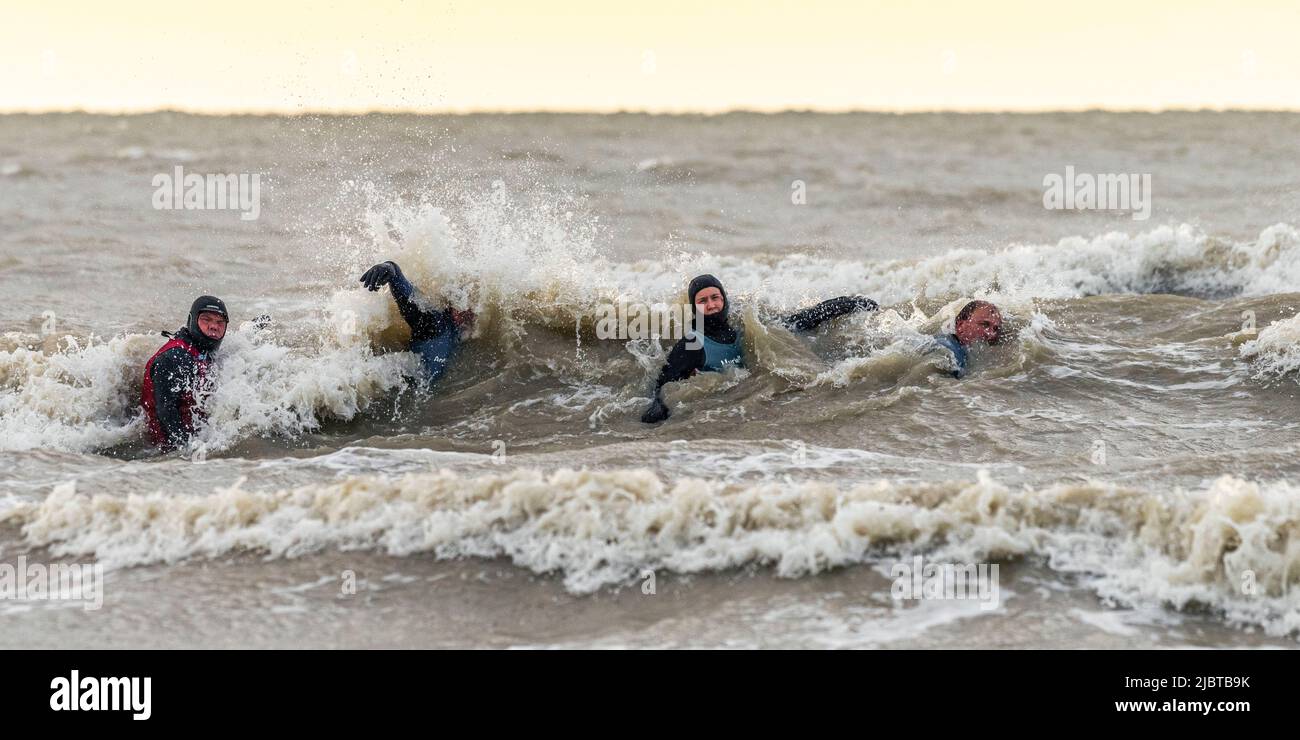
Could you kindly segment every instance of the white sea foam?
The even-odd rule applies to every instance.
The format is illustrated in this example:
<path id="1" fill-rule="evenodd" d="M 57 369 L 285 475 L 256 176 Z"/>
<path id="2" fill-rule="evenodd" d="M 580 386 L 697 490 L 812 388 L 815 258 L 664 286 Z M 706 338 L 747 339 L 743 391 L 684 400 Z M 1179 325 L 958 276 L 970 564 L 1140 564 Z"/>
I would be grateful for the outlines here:
<path id="1" fill-rule="evenodd" d="M 121 336 L 106 341 L 66 337 L 48 352 L 34 336 L 28 341 L 14 333 L 4 337 L 10 348 L 0 352 L 0 450 L 23 450 L 45 448 L 76 450 L 110 446 L 127 441 L 140 433 L 138 406 L 141 367 L 160 343 L 159 338 L 140 335 Z"/>
<path id="2" fill-rule="evenodd" d="M 1037 556 L 1057 571 L 1084 574 L 1105 600 L 1129 606 L 1209 606 L 1236 623 L 1258 625 L 1274 636 L 1300 632 L 1300 488 L 1284 482 L 1257 483 L 1224 476 L 1202 490 L 1157 493 L 1102 484 L 1068 483 L 1037 489 L 1008 487 L 981 473 L 974 481 L 924 484 L 783 482 L 727 483 L 691 478 L 666 481 L 646 469 L 592 471 L 519 469 L 497 474 L 460 475 L 447 470 L 395 478 L 360 477 L 284 490 L 254 490 L 240 482 L 207 495 L 150 494 L 122 496 L 78 493 L 72 483 L 58 486 L 42 501 L 16 504 L 0 517 L 19 525 L 29 546 L 49 546 L 55 554 L 90 555 L 111 568 L 249 551 L 290 558 L 326 548 L 380 550 L 397 556 L 428 552 L 440 558 L 504 556 L 537 573 L 560 572 L 568 589 L 581 593 L 631 581 L 647 568 L 693 573 L 764 563 L 784 577 L 798 577 L 898 553 L 927 551 L 945 562 L 975 562 Z"/>
<path id="3" fill-rule="evenodd" d="M 1300 279 L 1300 234 L 1292 224 L 1271 225 L 1252 241 L 1236 242 L 1215 237 L 1187 224 L 1161 226 L 1137 233 L 1114 232 L 1094 237 L 1073 236 L 1052 244 L 1016 244 L 1000 250 L 959 249 L 921 260 L 860 261 L 818 257 L 800 253 L 781 256 L 716 255 L 692 253 L 630 263 L 606 261 L 597 245 L 603 229 L 594 217 L 575 215 L 576 203 L 518 196 L 499 182 L 454 214 L 429 204 L 395 204 L 370 191 L 368 258 L 397 260 L 415 284 L 462 309 L 504 313 L 559 326 L 594 321 L 596 304 L 624 300 L 643 303 L 684 302 L 686 284 L 693 275 L 709 272 L 721 277 L 734 304 L 752 303 L 765 310 L 793 310 L 839 294 L 863 294 L 887 306 L 937 298 L 956 302 L 978 297 L 1026 307 L 1033 299 L 1169 292 L 1211 296 L 1234 294 L 1255 295 L 1292 291 Z"/>
<path id="4" fill-rule="evenodd" d="M 1291 318 L 1275 322 L 1260 330 L 1257 337 L 1242 344 L 1239 349 L 1241 356 L 1251 360 L 1256 377 L 1263 379 L 1273 379 L 1285 376 L 1292 376 L 1300 380 L 1300 315 Z"/>
<path id="5" fill-rule="evenodd" d="M 610 263 L 595 249 L 599 226 L 560 206 L 519 203 L 498 184 L 482 203 L 454 220 L 433 206 L 392 207 L 372 213 L 372 257 L 397 259 L 414 283 L 436 300 L 477 312 L 469 340 L 495 345 L 515 357 L 534 329 L 572 332 L 578 348 L 594 325 L 597 305 L 624 297 L 649 303 L 685 300 L 681 290 L 690 276 L 707 270 L 721 276 L 756 337 L 765 314 L 802 307 L 835 294 L 862 293 L 894 309 L 856 317 L 858 338 L 845 341 L 852 355 L 830 366 L 777 341 L 780 362 L 758 360 L 757 366 L 800 384 L 843 386 L 864 375 L 902 378 L 933 353 L 928 335 L 942 329 L 963 302 L 975 296 L 996 300 L 1021 327 L 1021 348 L 1052 322 L 1033 301 L 1104 293 L 1164 290 L 1255 295 L 1292 289 L 1300 280 L 1299 237 L 1294 227 L 1279 223 L 1248 243 L 1223 242 L 1187 226 L 1162 227 L 1134 236 L 1110 234 L 1092 239 L 1074 237 L 1049 246 L 1019 246 L 993 253 L 959 250 L 919 261 L 875 263 L 834 260 L 798 255 L 780 258 L 695 255 L 666 262 Z M 244 340 L 245 332 L 231 332 L 216 370 L 209 431 L 203 432 L 210 447 L 225 448 L 249 433 L 295 434 L 317 428 L 324 417 L 349 419 L 417 371 L 410 354 L 384 354 L 404 347 L 406 329 L 389 296 L 352 287 L 334 292 L 325 305 L 325 322 L 295 329 L 296 339 L 280 344 Z M 74 345 L 33 349 L 9 337 L 0 348 L 0 449 L 95 450 L 139 438 L 138 377 L 159 338 L 126 334 L 109 340 L 73 339 Z M 1294 320 L 1269 327 L 1241 349 L 1263 373 L 1279 373 L 1300 366 Z M 661 348 L 627 345 L 649 374 L 658 363 Z M 939 297 L 947 303 L 931 317 L 921 313 L 914 301 Z M 557 372 L 586 366 L 570 362 Z"/>
<path id="6" fill-rule="evenodd" d="M 205 399 L 206 423 L 200 422 L 198 440 L 216 452 L 253 433 L 297 434 L 318 428 L 323 418 L 351 419 L 377 397 L 390 392 L 418 374 L 418 360 L 408 352 L 376 355 L 367 345 L 287 347 L 254 338 L 256 334 L 231 331 L 211 371 L 212 393 Z M 144 364 L 166 339 L 133 333 L 108 340 L 64 338 L 54 350 L 33 349 L 14 339 L 12 349 L 0 352 L 0 450 L 22 450 L 45 448 L 76 451 L 101 450 L 143 438 L 143 417 L 139 406 Z"/>

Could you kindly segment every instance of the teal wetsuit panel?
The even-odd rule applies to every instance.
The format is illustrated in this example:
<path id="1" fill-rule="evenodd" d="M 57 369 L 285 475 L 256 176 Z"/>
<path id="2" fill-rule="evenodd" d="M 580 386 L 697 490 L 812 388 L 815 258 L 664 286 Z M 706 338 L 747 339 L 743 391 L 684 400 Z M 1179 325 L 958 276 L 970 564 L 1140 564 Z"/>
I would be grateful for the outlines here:
<path id="1" fill-rule="evenodd" d="M 735 342 L 725 344 L 711 339 L 706 336 L 697 335 L 702 342 L 705 355 L 705 362 L 702 370 L 712 372 L 718 372 L 729 366 L 744 367 L 744 362 L 740 336 L 738 332 Z"/>
<path id="2" fill-rule="evenodd" d="M 964 376 L 966 372 L 968 358 L 966 349 L 957 339 L 954 335 L 939 335 L 933 338 L 941 346 L 948 350 L 953 354 L 957 367 L 953 373 L 953 377 L 960 378 Z"/>

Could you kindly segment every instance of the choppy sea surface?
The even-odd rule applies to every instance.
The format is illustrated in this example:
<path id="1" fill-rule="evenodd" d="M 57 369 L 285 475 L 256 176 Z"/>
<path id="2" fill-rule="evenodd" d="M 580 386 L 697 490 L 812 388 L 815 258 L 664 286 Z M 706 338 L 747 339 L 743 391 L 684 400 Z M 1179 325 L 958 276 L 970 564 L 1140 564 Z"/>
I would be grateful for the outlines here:
<path id="1" fill-rule="evenodd" d="M 349 116 L 0 115 L 0 563 L 95 563 L 104 567 L 103 607 L 93 611 L 72 600 L 0 598 L 0 646 L 1182 647 L 1296 647 L 1300 624 L 1300 114 L 1206 113 Z M 601 338 L 596 321 L 607 306 L 682 303 L 687 280 L 705 271 L 723 279 L 746 334 L 746 368 L 668 386 L 672 418 L 653 428 L 638 421 L 669 340 Z M 222 296 L 233 313 L 193 455 L 156 455 L 145 446 L 138 400 L 143 366 L 200 292 Z M 422 386 L 392 299 L 356 282 L 367 266 L 392 258 L 425 294 L 478 316 L 450 372 L 433 388 Z M 1046 210 L 1044 177 L 1074 172 L 1150 174 L 1150 219 L 1122 210 Z M 259 174 L 258 218 L 228 210 L 156 209 L 156 179 L 183 174 Z M 1009 322 L 1005 342 L 973 351 L 970 375 L 958 381 L 931 341 L 973 297 L 997 302 Z M 897 565 L 998 564 L 997 599 L 898 599 Z M 874 297 L 881 311 L 839 318 L 806 337 L 779 328 L 777 316 L 844 293 Z"/>

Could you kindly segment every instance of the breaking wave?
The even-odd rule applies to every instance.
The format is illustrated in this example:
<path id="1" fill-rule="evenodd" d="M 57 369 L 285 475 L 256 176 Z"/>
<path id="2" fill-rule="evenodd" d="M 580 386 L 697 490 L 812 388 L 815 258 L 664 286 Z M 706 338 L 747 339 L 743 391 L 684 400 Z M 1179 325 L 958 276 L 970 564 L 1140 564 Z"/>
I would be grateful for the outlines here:
<path id="1" fill-rule="evenodd" d="M 279 490 L 252 490 L 240 482 L 207 495 L 86 495 L 63 483 L 41 502 L 11 502 L 0 521 L 18 525 L 29 545 L 49 547 L 56 554 L 90 556 L 112 568 L 255 551 L 272 558 L 295 557 L 327 548 L 376 550 L 399 556 L 429 553 L 439 558 L 504 557 L 537 573 L 561 573 L 566 588 L 579 594 L 628 583 L 647 568 L 692 573 L 768 565 L 783 577 L 798 577 L 922 550 L 960 563 L 1037 557 L 1059 572 L 1079 574 L 1105 599 L 1114 603 L 1212 609 L 1237 624 L 1257 625 L 1273 635 L 1295 634 L 1300 624 L 1300 489 L 1286 482 L 1262 483 L 1223 476 L 1201 490 L 1154 492 L 1097 483 L 1064 483 L 1036 489 L 1008 487 L 981 472 L 975 480 L 929 483 L 722 482 L 690 478 L 666 481 L 647 469 L 517 471 L 466 476 L 445 470 L 396 478 L 353 476 L 339 481 Z"/>

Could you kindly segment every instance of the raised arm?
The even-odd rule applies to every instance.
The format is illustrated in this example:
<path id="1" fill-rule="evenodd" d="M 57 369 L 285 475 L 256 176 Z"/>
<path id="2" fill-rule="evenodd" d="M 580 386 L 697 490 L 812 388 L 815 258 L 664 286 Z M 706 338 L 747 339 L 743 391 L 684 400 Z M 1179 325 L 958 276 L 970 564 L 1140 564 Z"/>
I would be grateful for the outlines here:
<path id="1" fill-rule="evenodd" d="M 783 318 L 780 322 L 792 330 L 801 332 L 814 330 L 825 321 L 862 310 L 877 310 L 878 306 L 874 300 L 861 296 L 842 296 L 824 301 L 813 307 L 799 311 Z"/>
<path id="2" fill-rule="evenodd" d="M 702 346 L 692 350 L 687 347 L 688 339 L 680 339 L 670 352 L 667 359 L 656 380 L 652 393 L 653 398 L 650 405 L 642 416 L 642 423 L 659 423 L 669 417 L 670 411 L 661 398 L 661 392 L 663 385 L 685 379 L 704 366 L 705 354 Z"/>
<path id="3" fill-rule="evenodd" d="M 436 309 L 427 298 L 414 288 L 395 262 L 389 261 L 372 266 L 359 280 L 371 291 L 378 291 L 381 286 L 388 285 L 401 314 L 412 330 L 412 341 L 415 342 L 439 336 L 455 325 L 449 308 Z"/>

